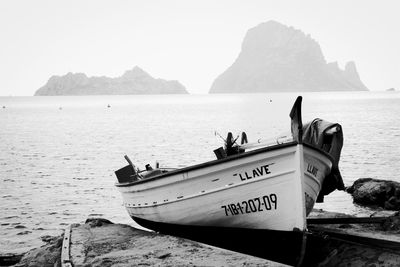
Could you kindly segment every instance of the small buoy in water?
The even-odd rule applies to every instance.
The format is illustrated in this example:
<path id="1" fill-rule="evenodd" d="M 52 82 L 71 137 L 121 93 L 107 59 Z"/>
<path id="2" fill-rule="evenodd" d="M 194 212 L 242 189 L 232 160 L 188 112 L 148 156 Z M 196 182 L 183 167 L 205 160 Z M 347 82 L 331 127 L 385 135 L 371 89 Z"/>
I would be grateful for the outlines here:
<path id="1" fill-rule="evenodd" d="M 269 102 L 272 102 L 272 99 L 270 99 Z"/>
<path id="2" fill-rule="evenodd" d="M 7 107 L 4 106 L 1 108 L 5 109 Z"/>
<path id="3" fill-rule="evenodd" d="M 109 109 L 111 107 L 109 103 L 107 106 Z"/>
<path id="4" fill-rule="evenodd" d="M 62 107 L 59 107 L 59 110 L 62 110 Z"/>

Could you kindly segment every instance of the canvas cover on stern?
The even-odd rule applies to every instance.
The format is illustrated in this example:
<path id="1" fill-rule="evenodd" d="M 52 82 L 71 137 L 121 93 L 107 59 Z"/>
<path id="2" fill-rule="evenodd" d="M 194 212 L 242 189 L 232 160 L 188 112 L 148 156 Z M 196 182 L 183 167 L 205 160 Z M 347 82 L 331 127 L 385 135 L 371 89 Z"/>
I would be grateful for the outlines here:
<path id="1" fill-rule="evenodd" d="M 343 136 L 342 127 L 337 123 L 333 123 L 317 118 L 303 125 L 303 133 L 302 137 L 303 143 L 309 144 L 322 150 L 329 154 L 333 158 L 333 163 L 331 172 L 325 179 L 318 197 L 317 202 L 323 202 L 324 196 L 330 193 L 335 190 L 344 190 L 344 186 L 342 177 L 340 173 L 338 165 L 343 144 Z"/>

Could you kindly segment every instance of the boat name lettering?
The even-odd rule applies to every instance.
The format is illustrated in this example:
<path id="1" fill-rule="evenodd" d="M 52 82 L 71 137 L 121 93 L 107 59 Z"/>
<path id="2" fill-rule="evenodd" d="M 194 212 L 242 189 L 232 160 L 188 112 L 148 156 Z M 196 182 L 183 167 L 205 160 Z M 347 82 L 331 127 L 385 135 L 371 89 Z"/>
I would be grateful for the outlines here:
<path id="1" fill-rule="evenodd" d="M 242 214 L 260 212 L 264 211 L 277 210 L 277 201 L 278 199 L 276 194 L 272 193 L 273 194 L 261 196 L 263 197 L 258 197 L 244 201 L 228 204 L 220 207 L 224 210 L 226 216 L 233 216 Z"/>
<path id="2" fill-rule="evenodd" d="M 318 168 L 317 168 L 314 166 L 308 163 L 307 170 L 307 172 L 311 174 L 316 177 L 318 172 Z"/>
<path id="3" fill-rule="evenodd" d="M 256 168 L 250 171 L 247 171 L 243 173 L 236 173 L 232 175 L 235 176 L 239 176 L 242 181 L 243 181 L 261 176 L 272 173 L 269 171 L 269 166 L 272 164 L 267 164 Z"/>

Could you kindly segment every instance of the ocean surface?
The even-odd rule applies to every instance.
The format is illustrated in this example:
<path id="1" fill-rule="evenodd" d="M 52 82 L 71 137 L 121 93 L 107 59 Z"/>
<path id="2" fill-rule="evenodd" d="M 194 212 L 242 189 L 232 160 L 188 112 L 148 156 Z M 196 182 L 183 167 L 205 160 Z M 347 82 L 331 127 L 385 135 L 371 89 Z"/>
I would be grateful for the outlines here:
<path id="1" fill-rule="evenodd" d="M 215 131 L 225 137 L 229 130 L 236 135 L 245 130 L 250 142 L 290 131 L 289 111 L 298 93 L 277 93 L 271 94 L 133 96 L 28 97 L 0 97 L 0 254 L 10 252 L 18 253 L 42 245 L 41 237 L 47 235 L 59 235 L 69 223 L 82 223 L 89 217 L 103 217 L 117 223 L 134 224 L 122 205 L 122 200 L 114 184 L 116 180 L 114 171 L 126 165 L 123 155 L 128 155 L 137 166 L 143 168 L 145 164 L 158 162 L 164 167 L 182 167 L 215 159 L 213 151 L 224 143 Z M 309 121 L 317 117 L 342 124 L 345 138 L 340 167 L 346 186 L 361 177 L 368 177 L 400 181 L 400 92 L 340 92 L 334 93 L 303 93 L 303 122 Z M 324 204 L 317 204 L 315 208 L 361 215 L 368 215 L 375 211 L 354 205 L 350 196 L 344 192 L 335 192 L 325 198 Z"/>

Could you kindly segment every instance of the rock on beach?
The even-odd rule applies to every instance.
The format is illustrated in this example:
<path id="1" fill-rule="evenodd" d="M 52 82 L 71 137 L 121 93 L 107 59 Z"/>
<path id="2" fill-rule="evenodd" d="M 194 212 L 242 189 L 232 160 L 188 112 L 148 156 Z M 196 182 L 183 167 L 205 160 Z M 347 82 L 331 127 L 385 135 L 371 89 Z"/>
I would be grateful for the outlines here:
<path id="1" fill-rule="evenodd" d="M 355 203 L 362 205 L 375 207 L 379 207 L 383 208 L 387 210 L 400 210 L 400 183 L 394 181 L 386 180 L 381 180 L 369 178 L 361 178 L 352 183 L 354 184 L 345 190 L 352 195 Z"/>
<path id="2" fill-rule="evenodd" d="M 39 248 L 31 250 L 25 254 L 19 262 L 13 266 L 18 267 L 32 267 L 39 266 L 46 267 L 61 266 L 61 258 L 60 258 L 62 247 L 63 235 L 58 237 L 54 237 L 46 236 L 41 239 L 47 243 Z"/>

